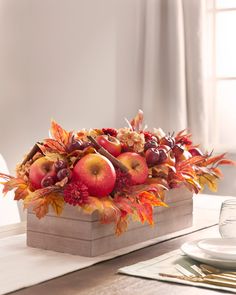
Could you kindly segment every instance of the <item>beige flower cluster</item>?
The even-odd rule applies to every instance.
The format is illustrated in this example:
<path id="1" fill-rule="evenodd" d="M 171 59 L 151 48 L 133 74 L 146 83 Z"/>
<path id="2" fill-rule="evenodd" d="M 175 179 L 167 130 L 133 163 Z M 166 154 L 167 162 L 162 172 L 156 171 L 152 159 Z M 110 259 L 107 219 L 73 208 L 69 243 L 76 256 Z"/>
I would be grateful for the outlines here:
<path id="1" fill-rule="evenodd" d="M 43 156 L 42 155 L 41 153 L 36 153 L 33 157 L 33 158 L 26 162 L 26 164 L 22 165 L 24 164 L 18 164 L 16 167 L 16 173 L 17 177 L 21 178 L 25 181 L 27 182 L 28 180 L 28 178 L 30 167 L 34 161 L 35 161 L 39 158 Z"/>
<path id="2" fill-rule="evenodd" d="M 127 128 L 122 128 L 118 130 L 118 132 L 117 137 L 121 143 L 126 144 L 128 147 L 132 148 L 135 152 L 139 153 L 144 151 L 144 149 L 145 139 L 144 134 L 133 131 L 131 129 Z"/>

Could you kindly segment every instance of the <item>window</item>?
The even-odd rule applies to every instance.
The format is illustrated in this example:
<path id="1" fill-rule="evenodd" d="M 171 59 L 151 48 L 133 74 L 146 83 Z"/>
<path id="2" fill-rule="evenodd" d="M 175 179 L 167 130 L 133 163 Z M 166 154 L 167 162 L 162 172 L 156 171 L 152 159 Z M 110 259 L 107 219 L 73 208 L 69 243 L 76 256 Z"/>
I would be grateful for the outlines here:
<path id="1" fill-rule="evenodd" d="M 236 134 L 236 0 L 212 0 L 208 2 L 208 16 L 210 32 L 209 39 L 211 55 L 209 56 L 211 60 L 211 72 L 213 97 L 214 117 L 212 121 L 214 125 L 211 129 L 215 131 L 212 137 L 212 141 L 218 148 L 220 150 L 236 151 L 236 142 L 235 138 Z"/>

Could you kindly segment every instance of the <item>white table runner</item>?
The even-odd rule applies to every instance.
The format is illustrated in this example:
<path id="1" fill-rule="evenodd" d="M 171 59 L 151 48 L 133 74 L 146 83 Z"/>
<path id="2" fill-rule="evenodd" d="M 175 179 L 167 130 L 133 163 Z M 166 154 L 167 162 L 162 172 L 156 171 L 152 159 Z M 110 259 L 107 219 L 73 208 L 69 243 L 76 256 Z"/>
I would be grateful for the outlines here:
<path id="1" fill-rule="evenodd" d="M 207 198 L 199 196 L 194 198 L 194 210 L 198 210 L 194 216 L 194 226 L 190 228 L 150 240 L 128 247 L 124 248 L 99 256 L 90 258 L 55 252 L 26 247 L 26 234 L 0 239 L 0 294 L 3 294 L 39 283 L 80 269 L 85 268 L 99 262 L 103 261 L 143 248 L 169 239 L 190 233 L 194 231 L 214 225 L 218 222 L 218 218 L 220 206 L 223 199 L 212 196 L 208 197 L 213 206 L 211 210 L 203 209 L 207 207 Z M 205 210 L 207 211 L 206 218 L 202 219 Z M 215 202 L 211 202 L 213 198 Z"/>

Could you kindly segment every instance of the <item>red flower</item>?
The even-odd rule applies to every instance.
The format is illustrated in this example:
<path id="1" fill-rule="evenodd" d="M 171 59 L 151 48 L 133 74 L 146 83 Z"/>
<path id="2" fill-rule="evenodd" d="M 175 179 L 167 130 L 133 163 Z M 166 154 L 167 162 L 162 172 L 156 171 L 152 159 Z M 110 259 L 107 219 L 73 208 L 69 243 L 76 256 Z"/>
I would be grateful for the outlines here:
<path id="1" fill-rule="evenodd" d="M 78 182 L 73 182 L 67 185 L 64 190 L 64 199 L 66 203 L 70 203 L 69 204 L 74 206 L 78 205 L 80 206 L 84 204 L 88 203 L 88 197 L 89 195 L 87 186 L 80 181 Z"/>
<path id="2" fill-rule="evenodd" d="M 113 189 L 117 192 L 120 192 L 129 190 L 129 188 L 132 184 L 132 180 L 130 174 L 126 172 L 122 172 L 120 169 L 116 169 L 116 178 L 115 189 Z"/>
<path id="3" fill-rule="evenodd" d="M 104 128 L 101 130 L 105 133 L 103 134 L 110 135 L 116 137 L 117 135 L 117 130 L 112 128 Z"/>

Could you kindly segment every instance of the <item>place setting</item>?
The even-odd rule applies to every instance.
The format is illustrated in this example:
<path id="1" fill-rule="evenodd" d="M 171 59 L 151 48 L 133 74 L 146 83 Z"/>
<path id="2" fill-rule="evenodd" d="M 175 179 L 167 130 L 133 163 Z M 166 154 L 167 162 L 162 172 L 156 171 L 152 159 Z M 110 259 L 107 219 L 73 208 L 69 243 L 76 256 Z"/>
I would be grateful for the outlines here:
<path id="1" fill-rule="evenodd" d="M 228 291 L 236 293 L 236 206 L 236 199 L 230 199 L 223 202 L 221 206 L 218 229 L 220 234 L 220 236 L 189 241 L 181 245 L 181 248 L 149 260 L 140 262 L 136 264 L 119 269 L 119 273 L 125 274 L 162 281 L 190 285 L 197 287 L 209 288 Z"/>

